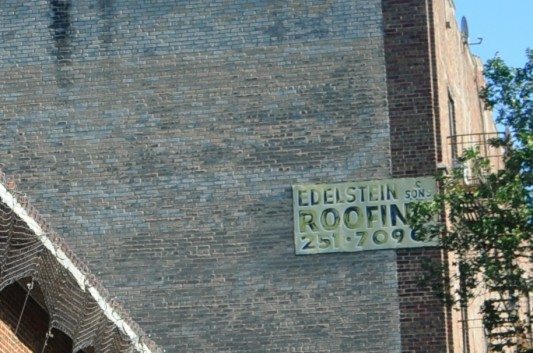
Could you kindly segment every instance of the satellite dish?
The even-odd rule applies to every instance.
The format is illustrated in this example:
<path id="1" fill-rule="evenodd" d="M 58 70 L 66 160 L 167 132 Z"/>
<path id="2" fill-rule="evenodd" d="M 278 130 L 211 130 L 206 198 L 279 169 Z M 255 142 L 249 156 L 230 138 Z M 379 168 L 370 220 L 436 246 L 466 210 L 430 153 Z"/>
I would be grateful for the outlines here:
<path id="1" fill-rule="evenodd" d="M 461 20 L 461 34 L 464 43 L 468 43 L 469 35 L 468 23 L 466 18 L 464 15 Z"/>

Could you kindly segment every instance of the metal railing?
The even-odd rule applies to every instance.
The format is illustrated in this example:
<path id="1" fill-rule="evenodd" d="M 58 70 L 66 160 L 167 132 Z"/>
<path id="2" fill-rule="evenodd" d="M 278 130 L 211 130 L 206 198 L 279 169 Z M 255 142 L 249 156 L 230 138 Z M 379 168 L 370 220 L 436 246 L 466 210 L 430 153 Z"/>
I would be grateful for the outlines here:
<path id="1" fill-rule="evenodd" d="M 489 142 L 494 139 L 506 137 L 504 133 L 495 132 L 493 133 L 480 133 L 468 134 L 452 135 L 447 138 L 451 153 L 452 161 L 454 167 L 461 165 L 465 168 L 465 181 L 470 182 L 474 182 L 475 177 L 472 172 L 472 166 L 467 163 L 461 163 L 460 158 L 467 149 L 476 148 L 478 151 L 480 156 L 488 159 L 492 171 L 500 170 L 504 168 L 503 158 L 505 151 L 503 147 L 495 147 Z"/>

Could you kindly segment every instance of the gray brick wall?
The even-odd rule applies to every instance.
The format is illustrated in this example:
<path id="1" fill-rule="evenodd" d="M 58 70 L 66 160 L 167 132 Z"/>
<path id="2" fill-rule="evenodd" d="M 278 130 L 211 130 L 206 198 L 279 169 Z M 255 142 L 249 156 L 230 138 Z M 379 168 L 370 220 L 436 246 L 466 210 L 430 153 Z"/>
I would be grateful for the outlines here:
<path id="1" fill-rule="evenodd" d="M 293 255 L 291 185 L 298 182 L 328 182 L 391 177 L 386 81 L 380 0 L 283 1 L 114 1 L 40 0 L 20 5 L 18 0 L 0 3 L 0 160 L 5 171 L 20 175 L 20 189 L 26 190 L 36 206 L 134 316 L 154 340 L 171 352 L 400 352 L 400 340 L 395 251 L 307 256 Z"/>

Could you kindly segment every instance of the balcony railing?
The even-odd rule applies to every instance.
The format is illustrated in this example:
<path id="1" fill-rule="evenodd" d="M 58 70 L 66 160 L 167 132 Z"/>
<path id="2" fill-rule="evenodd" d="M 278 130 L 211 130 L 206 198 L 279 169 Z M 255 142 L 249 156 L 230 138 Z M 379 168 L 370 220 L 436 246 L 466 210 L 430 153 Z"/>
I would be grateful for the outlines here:
<path id="1" fill-rule="evenodd" d="M 488 159 L 493 172 L 504 168 L 503 157 L 505 148 L 492 146 L 489 142 L 493 139 L 506 137 L 504 133 L 495 132 L 493 133 L 481 133 L 469 134 L 453 135 L 448 137 L 448 144 L 450 148 L 451 156 L 453 165 L 456 166 L 460 164 L 459 159 L 467 149 L 475 148 L 479 151 L 479 155 Z M 465 181 L 472 182 L 475 177 L 471 166 L 467 164 L 463 164 L 465 171 Z"/>

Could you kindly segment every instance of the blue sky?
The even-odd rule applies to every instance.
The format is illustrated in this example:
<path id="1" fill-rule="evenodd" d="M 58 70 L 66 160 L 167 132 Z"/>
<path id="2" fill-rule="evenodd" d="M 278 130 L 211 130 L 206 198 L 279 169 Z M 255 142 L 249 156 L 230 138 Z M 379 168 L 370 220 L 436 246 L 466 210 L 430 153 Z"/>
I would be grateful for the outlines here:
<path id="1" fill-rule="evenodd" d="M 470 36 L 469 42 L 477 42 L 478 36 L 484 39 L 481 45 L 471 45 L 471 51 L 485 61 L 493 57 L 496 52 L 511 66 L 518 67 L 523 66 L 525 62 L 525 51 L 528 47 L 533 49 L 533 0 L 454 0 L 456 9 L 456 16 L 459 23 L 462 16 L 467 18 Z"/>

